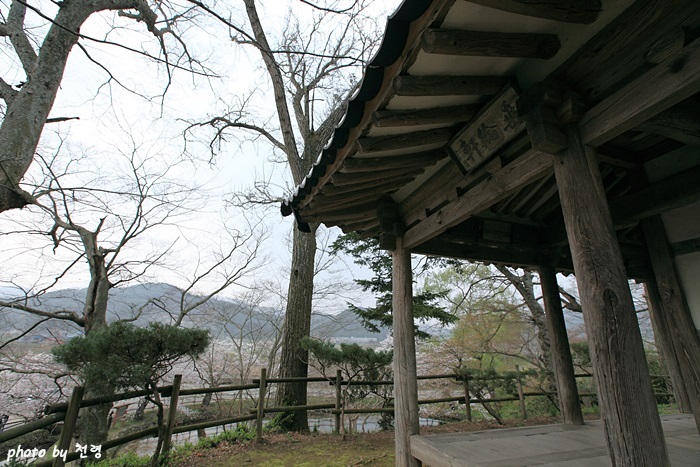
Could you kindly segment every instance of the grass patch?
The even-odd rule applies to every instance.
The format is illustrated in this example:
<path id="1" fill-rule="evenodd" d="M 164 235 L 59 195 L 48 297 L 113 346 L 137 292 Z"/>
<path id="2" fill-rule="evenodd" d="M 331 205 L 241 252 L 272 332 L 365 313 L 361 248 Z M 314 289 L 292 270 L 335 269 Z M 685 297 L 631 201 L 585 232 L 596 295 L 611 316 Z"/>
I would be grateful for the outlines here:
<path id="1" fill-rule="evenodd" d="M 382 467 L 395 465 L 393 433 L 376 433 L 348 436 L 344 442 L 336 435 L 304 435 L 288 433 L 267 433 L 264 443 L 258 444 L 253 441 L 242 443 L 220 443 L 216 449 L 195 450 L 188 457 L 173 459 L 172 466 L 189 467 L 204 465 L 215 467 L 250 465 L 265 467 L 290 466 L 314 467 L 322 465 L 332 467 L 369 465 Z"/>

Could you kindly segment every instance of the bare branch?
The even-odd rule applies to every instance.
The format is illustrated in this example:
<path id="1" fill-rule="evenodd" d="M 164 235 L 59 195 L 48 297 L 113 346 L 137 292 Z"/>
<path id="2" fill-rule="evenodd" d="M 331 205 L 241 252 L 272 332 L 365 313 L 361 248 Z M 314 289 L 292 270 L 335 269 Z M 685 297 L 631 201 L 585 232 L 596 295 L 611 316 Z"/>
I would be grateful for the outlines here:
<path id="1" fill-rule="evenodd" d="M 0 308 L 4 308 L 22 311 L 38 316 L 41 316 L 46 318 L 70 321 L 80 326 L 84 326 L 85 323 L 84 319 L 79 316 L 73 311 L 63 310 L 53 312 L 49 312 L 42 310 L 17 302 L 0 300 Z"/>
<path id="2" fill-rule="evenodd" d="M 24 29 L 24 24 L 27 6 L 25 3 L 18 1 L 12 1 L 6 23 L 0 29 L 0 36 L 5 36 L 9 37 L 15 51 L 21 62 L 27 76 L 31 76 L 36 65 L 37 59 L 37 55 L 28 38 Z"/>
<path id="3" fill-rule="evenodd" d="M 14 89 L 7 82 L 0 78 L 0 99 L 4 100 L 7 105 L 9 106 L 15 98 L 19 92 Z"/>
<path id="4" fill-rule="evenodd" d="M 357 1 L 354 1 L 351 6 L 343 9 L 339 9 L 322 7 L 318 5 L 307 0 L 299 0 L 300 2 L 308 5 L 317 10 L 332 13 L 341 14 L 346 13 L 355 9 L 358 3 Z"/>

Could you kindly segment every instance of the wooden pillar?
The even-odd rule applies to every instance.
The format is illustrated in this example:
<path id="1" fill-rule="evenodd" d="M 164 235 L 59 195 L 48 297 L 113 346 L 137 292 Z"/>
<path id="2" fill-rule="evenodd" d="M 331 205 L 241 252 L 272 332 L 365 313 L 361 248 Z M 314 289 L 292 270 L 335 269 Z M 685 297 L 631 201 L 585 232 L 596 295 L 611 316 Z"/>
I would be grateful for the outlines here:
<path id="1" fill-rule="evenodd" d="M 652 388 L 642 342 L 622 257 L 613 226 L 594 152 L 591 148 L 584 147 L 576 123 L 563 126 L 567 148 L 553 156 L 553 165 L 582 305 L 608 450 L 613 466 L 670 466 L 665 440 Z"/>
<path id="2" fill-rule="evenodd" d="M 651 263 L 661 302 L 660 312 L 669 334 L 668 339 L 672 342 L 674 351 L 678 359 L 681 374 L 699 432 L 700 430 L 700 341 L 685 298 L 680 281 L 677 275 L 674 262 L 666 234 L 660 216 L 655 216 L 642 221 L 642 225 Z"/>
<path id="3" fill-rule="evenodd" d="M 667 320 L 668 315 L 664 312 L 656 283 L 654 280 L 650 280 L 645 283 L 645 294 L 657 348 L 667 370 L 673 386 L 673 393 L 680 412 L 685 413 L 692 413 L 692 408 L 682 375 L 681 368 Z"/>
<path id="4" fill-rule="evenodd" d="M 396 245 L 392 253 L 393 330 L 394 356 L 394 387 L 396 463 L 397 467 L 420 466 L 421 462 L 411 456 L 410 445 L 410 436 L 419 433 L 416 360 L 413 309 L 412 276 L 410 253 L 407 249 L 403 248 L 403 238 L 399 236 L 396 240 Z"/>
<path id="5" fill-rule="evenodd" d="M 576 425 L 583 425 L 584 421 L 580 405 L 573 364 L 560 296 L 558 283 L 556 277 L 556 272 L 552 266 L 540 266 L 538 270 L 540 277 L 545 309 L 552 359 L 554 367 L 560 408 L 565 424 Z"/>

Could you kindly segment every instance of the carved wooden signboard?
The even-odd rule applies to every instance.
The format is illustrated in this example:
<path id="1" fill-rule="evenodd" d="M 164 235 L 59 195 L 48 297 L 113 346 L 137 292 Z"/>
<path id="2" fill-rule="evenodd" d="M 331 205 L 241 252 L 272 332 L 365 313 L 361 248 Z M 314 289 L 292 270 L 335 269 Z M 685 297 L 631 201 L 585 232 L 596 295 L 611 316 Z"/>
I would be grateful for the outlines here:
<path id="1" fill-rule="evenodd" d="M 525 123 L 518 116 L 516 104 L 520 94 L 509 84 L 505 89 L 490 102 L 484 108 L 468 125 L 455 136 L 448 146 L 451 155 L 464 174 L 468 173 L 489 159 L 499 148 L 519 134 L 525 127 Z"/>

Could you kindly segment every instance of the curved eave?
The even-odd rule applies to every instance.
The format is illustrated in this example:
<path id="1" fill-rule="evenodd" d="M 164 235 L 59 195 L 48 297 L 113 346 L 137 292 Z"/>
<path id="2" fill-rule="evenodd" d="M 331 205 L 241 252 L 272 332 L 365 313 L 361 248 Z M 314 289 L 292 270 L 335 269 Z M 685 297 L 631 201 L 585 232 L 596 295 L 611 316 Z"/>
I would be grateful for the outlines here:
<path id="1" fill-rule="evenodd" d="M 382 90 L 382 85 L 386 68 L 395 63 L 401 58 L 407 47 L 411 23 L 421 18 L 431 6 L 433 2 L 422 0 L 405 0 L 388 19 L 381 45 L 373 58 L 365 69 L 362 81 L 358 90 L 348 103 L 346 113 L 341 123 L 335 130 L 330 142 L 322 152 L 312 167 L 309 173 L 296 189 L 292 196 L 283 201 L 281 207 L 282 216 L 288 216 L 294 213 L 299 228 L 303 231 L 309 230 L 308 226 L 295 212 L 295 208 L 318 187 L 319 180 L 327 173 L 330 167 L 338 162 L 338 149 L 345 147 L 348 143 L 350 130 L 360 127 L 363 121 L 367 120 L 375 109 L 367 107 L 367 103 L 376 99 Z"/>

